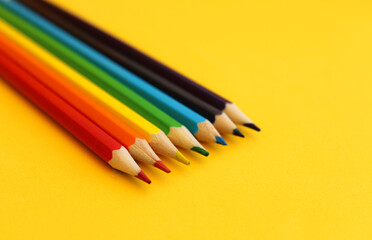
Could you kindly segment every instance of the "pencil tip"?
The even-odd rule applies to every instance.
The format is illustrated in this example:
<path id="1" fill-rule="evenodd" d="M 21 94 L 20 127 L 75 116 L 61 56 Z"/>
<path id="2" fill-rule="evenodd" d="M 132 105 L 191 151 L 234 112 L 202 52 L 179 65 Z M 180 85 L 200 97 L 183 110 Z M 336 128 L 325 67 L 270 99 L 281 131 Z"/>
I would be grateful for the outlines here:
<path id="1" fill-rule="evenodd" d="M 182 163 L 186 165 L 190 165 L 190 161 L 179 151 L 177 151 L 176 154 L 176 159 Z"/>
<path id="2" fill-rule="evenodd" d="M 142 170 L 136 175 L 138 176 L 134 176 L 141 180 L 149 184 L 151 183 L 151 181 L 145 174 Z"/>
<path id="3" fill-rule="evenodd" d="M 209 152 L 204 149 L 200 147 L 195 147 L 197 146 L 193 147 L 192 146 L 191 150 L 201 154 L 205 156 L 208 156 L 209 154 Z"/>
<path id="4" fill-rule="evenodd" d="M 227 145 L 227 144 L 223 138 L 219 136 L 216 136 L 215 139 L 216 139 L 216 143 L 223 145 Z"/>
<path id="5" fill-rule="evenodd" d="M 167 166 L 161 161 L 155 161 L 155 163 L 153 165 L 157 168 L 167 173 L 170 173 L 171 172 Z"/>
<path id="6" fill-rule="evenodd" d="M 240 131 L 238 128 L 235 128 L 233 131 L 233 135 L 238 136 L 244 138 L 245 137 Z"/>
<path id="7" fill-rule="evenodd" d="M 253 123 L 249 123 L 245 124 L 242 124 L 247 127 L 248 127 L 257 131 L 261 131 L 261 129 Z"/>

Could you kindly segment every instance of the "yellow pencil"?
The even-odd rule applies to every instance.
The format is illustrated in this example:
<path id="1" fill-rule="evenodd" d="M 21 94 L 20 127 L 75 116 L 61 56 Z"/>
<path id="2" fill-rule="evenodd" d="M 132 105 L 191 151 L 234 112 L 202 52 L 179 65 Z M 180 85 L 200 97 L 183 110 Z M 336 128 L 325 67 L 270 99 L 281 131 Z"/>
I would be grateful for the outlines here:
<path id="1" fill-rule="evenodd" d="M 42 48 L 22 34 L 1 20 L 0 21 L 0 31 L 30 53 L 32 54 L 45 64 L 52 68 L 67 79 L 76 87 L 82 91 L 96 102 L 106 108 L 111 113 L 120 120 L 124 122 L 140 134 L 147 140 L 154 151 L 159 154 L 175 158 L 179 161 L 185 164 L 189 164 L 189 162 L 167 137 L 164 132 L 138 114 L 94 84 L 47 51 Z M 188 137 L 178 136 L 180 138 L 185 138 L 182 140 L 178 139 L 182 147 L 183 142 L 188 143 Z"/>

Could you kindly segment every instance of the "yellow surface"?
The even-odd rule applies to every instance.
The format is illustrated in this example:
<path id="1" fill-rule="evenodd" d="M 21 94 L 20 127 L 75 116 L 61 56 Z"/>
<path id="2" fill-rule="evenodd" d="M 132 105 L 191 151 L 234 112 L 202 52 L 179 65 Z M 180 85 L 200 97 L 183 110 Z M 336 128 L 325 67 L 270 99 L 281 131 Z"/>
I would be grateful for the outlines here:
<path id="1" fill-rule="evenodd" d="M 372 41 L 370 1 L 349 3 L 337 1 L 208 1 L 111 1 L 107 6 L 106 1 L 58 0 L 61 5 L 78 13 L 153 55 L 236 102 L 263 130 L 260 134 L 242 128 L 247 139 L 226 136 L 229 146 L 207 145 L 212 155 L 206 159 L 190 152 L 191 165 L 187 167 L 171 160 L 164 159 L 173 172 L 168 175 L 149 167 L 142 167 L 154 181 L 149 186 L 111 169 L 2 81 L 0 81 L 1 110 L 0 125 L 0 239 L 243 239 L 372 239 L 372 206 L 371 115 Z"/>

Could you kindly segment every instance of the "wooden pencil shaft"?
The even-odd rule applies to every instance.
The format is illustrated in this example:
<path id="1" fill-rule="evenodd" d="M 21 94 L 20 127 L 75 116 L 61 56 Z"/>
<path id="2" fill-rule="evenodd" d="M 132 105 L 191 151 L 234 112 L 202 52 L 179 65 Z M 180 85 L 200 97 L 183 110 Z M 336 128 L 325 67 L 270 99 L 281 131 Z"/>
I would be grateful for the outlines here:
<path id="1" fill-rule="evenodd" d="M 104 54 L 124 67 L 128 69 L 140 77 L 168 94 L 208 119 L 213 123 L 215 122 L 215 116 L 222 114 L 222 111 L 207 103 L 181 88 L 174 83 L 169 81 L 163 77 L 135 61 L 129 57 L 117 51 L 111 46 L 104 41 L 104 39 L 96 38 L 96 32 L 92 28 L 88 27 L 89 24 L 67 13 L 54 7 L 50 4 L 38 1 L 28 0 L 21 0 L 21 2 L 33 9 L 35 11 L 42 15 L 88 44 Z"/>
<path id="2" fill-rule="evenodd" d="M 224 110 L 226 103 L 231 103 L 228 100 L 206 88 L 197 83 L 163 64 L 120 40 L 85 22 L 51 3 L 45 1 L 31 0 L 22 0 L 20 1 L 30 6 L 42 6 L 64 18 L 65 19 L 70 21 L 80 28 L 93 33 L 96 39 L 106 43 L 106 44 L 111 46 L 118 52 L 128 57 L 166 79 L 170 82 L 172 82 L 195 96 L 212 105 L 221 111 Z"/>
<path id="3" fill-rule="evenodd" d="M 172 126 L 179 127 L 183 126 L 134 92 L 120 83 L 115 79 L 67 47 L 57 41 L 53 38 L 36 28 L 34 25 L 30 24 L 10 10 L 6 8 L 7 4 L 16 3 L 14 2 L 0 2 L 0 16 L 14 26 L 67 63 L 96 84 L 107 91 L 113 96 L 159 127 L 161 129 L 167 134 Z"/>

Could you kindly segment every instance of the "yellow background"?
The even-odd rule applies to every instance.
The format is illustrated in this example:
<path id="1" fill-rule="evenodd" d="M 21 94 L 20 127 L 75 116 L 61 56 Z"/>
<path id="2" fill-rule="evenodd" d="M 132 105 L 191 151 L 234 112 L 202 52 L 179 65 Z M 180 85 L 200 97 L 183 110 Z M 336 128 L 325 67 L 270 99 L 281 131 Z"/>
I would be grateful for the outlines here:
<path id="1" fill-rule="evenodd" d="M 154 182 L 148 185 L 111 169 L 77 141 L 18 94 L 4 82 L 0 80 L 0 146 L 0 239 L 264 239 L 372 239 L 372 233 L 372 136 L 371 106 L 372 100 L 372 18 L 370 1 L 199 1 L 172 1 L 168 0 L 148 1 L 116 1 L 57 0 L 60 5 L 86 18 L 234 101 L 264 130 L 260 133 L 241 128 L 247 138 L 226 136 L 229 146 L 205 145 L 212 153 L 207 159 L 187 152 L 192 162 L 189 168 L 169 159 L 163 159 L 173 171 L 168 175 L 150 167 L 142 167 Z"/>

